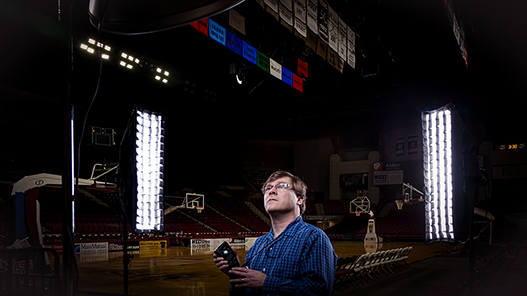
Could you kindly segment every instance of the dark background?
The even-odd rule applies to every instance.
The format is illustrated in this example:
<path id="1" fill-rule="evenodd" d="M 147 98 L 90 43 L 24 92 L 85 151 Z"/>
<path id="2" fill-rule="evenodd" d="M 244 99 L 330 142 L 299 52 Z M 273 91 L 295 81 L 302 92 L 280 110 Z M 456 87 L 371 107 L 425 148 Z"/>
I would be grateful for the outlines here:
<path id="1" fill-rule="evenodd" d="M 254 1 L 247 1 L 234 8 L 245 18 L 247 34 L 242 35 L 228 25 L 228 12 L 212 17 L 217 22 L 294 72 L 299 57 L 309 64 L 309 74 L 302 93 L 248 63 L 231 51 L 188 26 L 147 35 L 123 36 L 101 33 L 89 22 L 87 0 L 75 1 L 73 8 L 73 55 L 68 54 L 61 40 L 61 29 L 56 1 L 0 1 L 0 123 L 3 129 L 0 153 L 0 168 L 3 181 L 15 181 L 25 175 L 44 172 L 60 174 L 63 166 L 67 79 L 66 59 L 73 58 L 70 82 L 71 100 L 75 108 L 75 134 L 78 142 L 85 117 L 100 79 L 98 91 L 87 118 L 81 148 L 81 177 L 88 178 L 94 163 L 108 163 L 117 161 L 118 146 L 100 147 L 91 145 L 90 126 L 114 128 L 119 143 L 134 104 L 156 111 L 166 111 L 166 162 L 165 167 L 174 187 L 179 188 L 197 179 L 210 178 L 218 182 L 229 182 L 229 176 L 243 168 L 244 140 L 297 141 L 331 137 L 336 152 L 351 149 L 379 150 L 378 133 L 419 124 L 421 111 L 435 109 L 453 101 L 472 133 L 476 146 L 484 140 L 495 144 L 525 142 L 525 122 L 527 65 L 525 33 L 527 26 L 525 1 L 453 1 L 455 12 L 466 33 L 468 69 L 464 64 L 442 0 L 356 1 L 328 1 L 357 35 L 357 68 L 346 65 L 342 74 L 304 46 L 302 41 L 279 24 Z M 78 48 L 89 38 L 98 39 L 112 47 L 112 59 L 104 62 L 100 72 L 97 58 Z M 120 51 L 139 57 L 143 66 L 130 71 L 117 65 Z M 239 86 L 228 70 L 232 62 L 245 69 L 246 82 Z M 169 70 L 170 78 L 166 86 L 154 80 L 152 69 L 157 67 Z"/>

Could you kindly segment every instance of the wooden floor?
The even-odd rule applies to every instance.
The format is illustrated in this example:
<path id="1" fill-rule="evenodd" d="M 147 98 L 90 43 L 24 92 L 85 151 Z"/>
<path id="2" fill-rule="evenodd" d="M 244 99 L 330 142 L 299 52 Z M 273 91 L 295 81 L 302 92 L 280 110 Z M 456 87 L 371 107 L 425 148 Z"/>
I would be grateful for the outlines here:
<path id="1" fill-rule="evenodd" d="M 129 268 L 129 280 L 128 295 L 186 295 L 191 296 L 214 295 L 228 295 L 228 277 L 219 271 L 214 264 L 211 252 L 201 252 L 197 254 L 188 247 L 172 247 L 162 254 L 142 256 L 135 253 Z M 78 295 L 97 294 L 124 294 L 123 275 L 123 261 L 121 252 L 108 252 L 110 253 L 84 255 L 77 258 L 78 262 L 79 280 Z M 339 257 L 358 255 L 369 252 L 399 248 L 413 245 L 413 249 L 409 256 L 408 262 L 417 261 L 452 251 L 453 245 L 439 243 L 427 245 L 423 243 L 390 242 L 367 247 L 362 242 L 336 241 L 332 244 Z M 243 260 L 248 250 L 241 249 L 238 253 Z"/>

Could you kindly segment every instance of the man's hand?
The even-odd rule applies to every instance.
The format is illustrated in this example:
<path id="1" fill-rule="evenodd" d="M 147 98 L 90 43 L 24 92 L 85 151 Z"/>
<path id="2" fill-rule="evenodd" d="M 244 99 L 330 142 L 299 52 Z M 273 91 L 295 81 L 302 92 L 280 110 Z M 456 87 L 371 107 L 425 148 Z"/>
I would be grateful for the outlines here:
<path id="1" fill-rule="evenodd" d="M 236 285 L 236 287 L 243 288 L 262 289 L 266 276 L 267 275 L 259 271 L 249 269 L 241 267 L 234 267 L 227 273 L 231 278 L 230 283 Z"/>
<path id="2" fill-rule="evenodd" d="M 222 257 L 218 257 L 214 252 L 213 256 L 214 258 L 214 262 L 219 269 L 221 271 L 227 275 L 228 276 L 232 278 L 232 276 L 233 275 L 229 274 L 230 266 L 228 265 L 228 261 L 224 260 L 224 258 Z M 236 260 L 237 259 L 239 263 L 240 261 L 235 248 L 231 246 L 231 247 L 233 251 L 236 256 Z"/>

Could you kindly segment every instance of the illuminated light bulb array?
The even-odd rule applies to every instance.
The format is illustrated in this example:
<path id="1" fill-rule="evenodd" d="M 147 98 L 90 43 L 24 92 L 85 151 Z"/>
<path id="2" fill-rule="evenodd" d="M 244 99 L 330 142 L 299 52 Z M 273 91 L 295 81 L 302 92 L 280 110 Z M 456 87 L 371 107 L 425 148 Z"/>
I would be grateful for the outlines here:
<path id="1" fill-rule="evenodd" d="M 80 46 L 80 48 L 87 51 L 88 53 L 93 54 L 95 53 L 95 48 L 91 47 L 90 45 L 91 45 L 102 48 L 103 49 L 108 52 L 112 51 L 111 50 L 111 47 L 95 41 L 95 40 L 90 38 L 89 40 L 88 38 L 88 43 L 89 45 L 82 43 Z M 108 60 L 110 56 L 106 53 L 104 53 L 100 56 L 104 59 Z"/>
<path id="2" fill-rule="evenodd" d="M 162 82 L 166 84 L 167 82 L 168 84 L 168 80 L 169 79 L 165 78 L 169 76 L 169 72 L 165 70 L 165 71 L 158 67 L 155 71 L 157 73 L 159 73 L 154 76 L 155 80 L 161 81 Z"/>
<path id="3" fill-rule="evenodd" d="M 140 62 L 140 60 L 139 59 L 125 53 L 121 53 L 121 58 L 125 59 L 120 61 L 120 65 L 127 68 L 128 69 L 133 69 L 134 65 L 134 63 L 138 65 Z"/>
<path id="4" fill-rule="evenodd" d="M 89 37 L 87 44 L 82 43 L 80 46 L 81 49 L 93 54 L 95 53 L 95 47 L 99 47 L 108 52 L 102 53 L 101 56 L 102 59 L 109 60 L 110 56 L 111 47 L 103 44 Z M 138 58 L 123 52 L 120 55 L 119 65 L 127 69 L 131 70 L 137 65 L 141 66 Z M 170 75 L 169 71 L 164 70 L 158 67 L 155 70 L 155 80 L 159 81 L 163 83 L 168 83 L 168 76 Z M 152 67 L 154 65 L 149 65 Z"/>

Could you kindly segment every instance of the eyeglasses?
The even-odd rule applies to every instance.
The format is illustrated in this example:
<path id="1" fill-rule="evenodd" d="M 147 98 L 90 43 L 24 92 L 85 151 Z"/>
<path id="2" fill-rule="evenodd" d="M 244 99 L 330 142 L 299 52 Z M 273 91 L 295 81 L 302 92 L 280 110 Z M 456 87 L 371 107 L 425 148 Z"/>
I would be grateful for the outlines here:
<path id="1" fill-rule="evenodd" d="M 279 191 L 286 191 L 292 189 L 293 189 L 292 186 L 286 183 L 279 183 L 275 185 L 268 185 L 263 188 L 262 187 L 262 192 L 264 195 L 268 193 L 273 187 L 277 189 Z"/>

